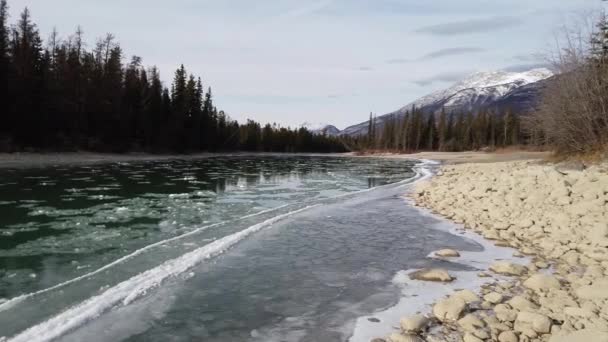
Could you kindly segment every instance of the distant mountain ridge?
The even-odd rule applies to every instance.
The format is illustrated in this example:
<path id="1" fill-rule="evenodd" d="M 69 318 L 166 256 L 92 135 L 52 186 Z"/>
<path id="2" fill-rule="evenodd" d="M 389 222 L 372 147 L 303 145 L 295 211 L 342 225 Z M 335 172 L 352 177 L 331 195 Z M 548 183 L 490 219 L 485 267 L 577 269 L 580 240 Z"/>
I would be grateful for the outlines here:
<path id="1" fill-rule="evenodd" d="M 336 127 L 332 125 L 325 123 L 314 123 L 306 122 L 301 125 L 301 127 L 305 128 L 315 134 L 319 134 L 331 136 L 335 136 L 339 135 L 341 131 Z"/>
<path id="2" fill-rule="evenodd" d="M 540 91 L 548 79 L 555 75 L 547 68 L 539 68 L 520 73 L 501 71 L 475 73 L 450 87 L 427 95 L 412 102 L 396 111 L 377 117 L 377 126 L 382 127 L 386 120 L 395 116 L 400 117 L 415 107 L 428 114 L 440 112 L 444 107 L 447 112 L 474 112 L 484 109 L 494 110 L 498 112 L 505 111 L 508 107 L 517 113 L 527 112 L 534 108 L 539 97 Z M 337 133 L 341 135 L 357 136 L 367 134 L 368 121 L 351 126 Z"/>

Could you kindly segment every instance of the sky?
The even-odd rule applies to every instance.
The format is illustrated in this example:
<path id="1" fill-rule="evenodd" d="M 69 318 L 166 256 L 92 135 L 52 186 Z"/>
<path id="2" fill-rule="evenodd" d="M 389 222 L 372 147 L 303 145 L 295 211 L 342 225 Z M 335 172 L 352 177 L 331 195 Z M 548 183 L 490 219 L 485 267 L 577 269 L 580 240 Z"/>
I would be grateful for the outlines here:
<path id="1" fill-rule="evenodd" d="M 340 129 L 366 120 L 371 112 L 380 115 L 396 110 L 430 92 L 445 88 L 474 72 L 500 70 L 521 71 L 544 65 L 547 54 L 553 49 L 556 35 L 564 24 L 602 8 L 599 0 L 173 0 L 8 0 L 13 23 L 25 6 L 29 7 L 43 37 L 47 37 L 55 26 L 63 37 L 71 35 L 81 25 L 90 48 L 96 39 L 110 32 L 117 37 L 126 55 L 140 55 L 145 65 L 159 67 L 165 84 L 169 86 L 174 70 L 183 63 L 188 71 L 202 77 L 205 86 L 211 86 L 216 105 L 235 119 L 243 121 L 249 118 L 294 127 L 306 122 L 335 124 Z"/>

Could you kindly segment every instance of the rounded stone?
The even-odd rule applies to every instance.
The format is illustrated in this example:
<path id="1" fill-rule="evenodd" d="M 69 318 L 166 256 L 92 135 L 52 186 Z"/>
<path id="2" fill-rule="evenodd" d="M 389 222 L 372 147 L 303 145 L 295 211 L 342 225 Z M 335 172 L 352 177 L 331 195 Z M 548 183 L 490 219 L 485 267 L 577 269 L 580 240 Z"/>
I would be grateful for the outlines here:
<path id="1" fill-rule="evenodd" d="M 418 333 L 425 330 L 429 322 L 428 318 L 422 315 L 414 315 L 412 316 L 405 317 L 400 320 L 400 325 L 403 332 L 410 333 Z"/>
<path id="2" fill-rule="evenodd" d="M 458 251 L 451 249 L 441 249 L 443 250 L 436 251 L 434 254 L 439 257 L 460 257 L 460 253 Z"/>
<path id="3" fill-rule="evenodd" d="M 417 280 L 425 281 L 444 282 L 452 282 L 455 278 L 450 275 L 446 270 L 442 269 L 421 269 L 423 270 L 416 271 L 409 274 L 410 279 Z"/>
<path id="4" fill-rule="evenodd" d="M 459 319 L 466 307 L 466 303 L 463 299 L 456 297 L 447 297 L 449 298 L 440 301 L 436 303 L 433 307 L 433 313 L 437 319 L 442 322 L 451 321 L 455 321 Z"/>

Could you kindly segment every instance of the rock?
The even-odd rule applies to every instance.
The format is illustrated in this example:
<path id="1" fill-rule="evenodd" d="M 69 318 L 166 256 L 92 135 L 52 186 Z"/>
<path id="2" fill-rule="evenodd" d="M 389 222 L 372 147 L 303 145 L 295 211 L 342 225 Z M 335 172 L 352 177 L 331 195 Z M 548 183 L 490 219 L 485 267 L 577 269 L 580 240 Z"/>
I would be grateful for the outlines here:
<path id="1" fill-rule="evenodd" d="M 501 342 L 518 342 L 519 340 L 518 336 L 512 331 L 504 331 L 498 335 L 498 341 Z"/>
<path id="2" fill-rule="evenodd" d="M 555 277 L 551 275 L 541 274 L 534 274 L 522 284 L 526 287 L 535 291 L 554 289 L 559 289 L 561 285 L 560 284 L 559 280 Z"/>
<path id="3" fill-rule="evenodd" d="M 587 309 L 575 307 L 564 307 L 563 310 L 564 314 L 574 317 L 591 318 L 597 316 L 593 312 Z"/>
<path id="4" fill-rule="evenodd" d="M 576 342 L 580 341 L 585 342 L 608 342 L 608 332 L 606 332 L 590 329 L 584 329 L 579 331 L 564 333 L 566 334 L 556 334 L 550 338 L 549 342 Z"/>
<path id="5" fill-rule="evenodd" d="M 497 318 L 502 322 L 514 322 L 517 316 L 517 312 L 516 310 L 512 310 L 508 305 L 502 304 L 498 304 L 494 309 Z"/>
<path id="6" fill-rule="evenodd" d="M 523 275 L 526 271 L 525 265 L 524 266 L 506 261 L 499 261 L 490 266 L 490 270 L 496 273 L 506 275 L 518 276 Z"/>
<path id="7" fill-rule="evenodd" d="M 518 223 L 517 221 L 517 225 L 519 228 L 526 229 L 531 227 L 534 225 L 534 221 L 528 218 L 524 218 L 526 219 L 521 219 Z"/>
<path id="8" fill-rule="evenodd" d="M 455 321 L 459 319 L 466 307 L 466 303 L 463 299 L 456 297 L 452 296 L 438 302 L 433 306 L 433 313 L 437 319 L 442 322 L 451 321 Z"/>
<path id="9" fill-rule="evenodd" d="M 575 293 L 579 298 L 589 300 L 599 300 L 608 298 L 608 278 L 599 279 L 594 281 L 591 285 L 582 286 L 576 289 Z"/>
<path id="10" fill-rule="evenodd" d="M 423 270 L 416 271 L 409 274 L 410 279 L 417 280 L 425 281 L 444 282 L 452 282 L 455 278 L 450 275 L 446 270 L 440 269 L 421 269 Z"/>
<path id="11" fill-rule="evenodd" d="M 596 222 L 591 228 L 589 235 L 590 240 L 595 246 L 606 247 L 608 246 L 608 223 L 602 222 Z"/>
<path id="12" fill-rule="evenodd" d="M 418 336 L 416 335 L 408 334 L 404 335 L 397 333 L 393 333 L 388 337 L 388 341 L 391 342 L 424 342 L 424 340 Z"/>
<path id="13" fill-rule="evenodd" d="M 513 308 L 519 311 L 532 311 L 537 310 L 538 306 L 522 296 L 514 296 L 514 297 L 510 299 L 507 303 Z"/>
<path id="14" fill-rule="evenodd" d="M 571 160 L 571 161 L 560 162 L 560 163 L 555 166 L 555 170 L 560 173 L 564 175 L 567 175 L 574 172 L 578 172 L 582 171 L 586 169 L 586 166 L 580 161 Z"/>
<path id="15" fill-rule="evenodd" d="M 436 251 L 434 254 L 439 257 L 460 257 L 460 255 L 458 251 L 451 249 L 441 249 L 443 250 Z"/>
<path id="16" fill-rule="evenodd" d="M 466 290 L 461 290 L 456 292 L 451 296 L 460 298 L 464 300 L 466 304 L 470 304 L 471 303 L 480 301 L 480 298 L 473 291 L 465 289 Z"/>
<path id="17" fill-rule="evenodd" d="M 483 342 L 483 340 L 477 337 L 470 333 L 465 333 L 464 337 L 463 338 L 463 342 Z"/>
<path id="18" fill-rule="evenodd" d="M 411 316 L 405 317 L 400 320 L 400 325 L 403 332 L 408 333 L 417 333 L 421 332 L 425 330 L 429 322 L 428 318 L 422 315 L 415 315 Z"/>
<path id="19" fill-rule="evenodd" d="M 496 292 L 492 292 L 484 296 L 484 300 L 493 304 L 498 304 L 502 302 L 503 300 L 503 296 L 500 294 Z"/>
<path id="20" fill-rule="evenodd" d="M 484 327 L 485 323 L 480 319 L 476 316 L 472 314 L 468 314 L 459 320 L 458 321 L 459 326 L 463 328 L 463 330 L 468 332 L 472 332 L 479 329 Z"/>
<path id="21" fill-rule="evenodd" d="M 388 342 L 385 339 L 381 338 L 375 338 L 370 341 L 371 342 Z"/>
<path id="22" fill-rule="evenodd" d="M 514 330 L 524 333 L 528 330 L 531 330 L 537 333 L 545 334 L 550 332 L 551 328 L 552 322 L 547 316 L 540 314 L 530 312 L 522 311 L 517 316 L 515 321 Z"/>

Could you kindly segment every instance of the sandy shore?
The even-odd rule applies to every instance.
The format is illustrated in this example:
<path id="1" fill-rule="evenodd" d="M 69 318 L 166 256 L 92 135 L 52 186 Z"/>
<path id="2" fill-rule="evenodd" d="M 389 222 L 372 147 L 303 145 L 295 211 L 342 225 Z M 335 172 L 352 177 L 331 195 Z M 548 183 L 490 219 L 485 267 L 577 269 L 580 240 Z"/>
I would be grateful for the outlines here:
<path id="1" fill-rule="evenodd" d="M 489 152 L 472 151 L 468 152 L 423 152 L 411 154 L 375 154 L 370 156 L 380 157 L 406 159 L 423 159 L 439 161 L 445 164 L 478 163 L 491 163 L 513 161 L 547 159 L 552 154 L 549 152 L 540 152 L 516 150 L 503 150 L 505 151 Z"/>
<path id="2" fill-rule="evenodd" d="M 401 331 L 379 341 L 401 342 L 422 341 L 461 341 L 468 342 L 491 341 L 510 342 L 533 341 L 565 342 L 570 341 L 608 341 L 608 164 L 593 166 L 585 170 L 570 170 L 535 161 L 476 163 L 443 166 L 436 177 L 418 185 L 412 196 L 417 204 L 464 226 L 501 246 L 510 246 L 520 251 L 514 255 L 528 258 L 518 262 L 499 261 L 480 273 L 479 277 L 486 277 L 490 273 L 506 275 L 509 280 L 495 282 L 483 287 L 478 293 L 450 294 L 427 309 L 426 315 L 404 317 L 401 321 Z M 442 270 L 433 270 L 425 275 L 427 279 L 450 280 Z"/>

